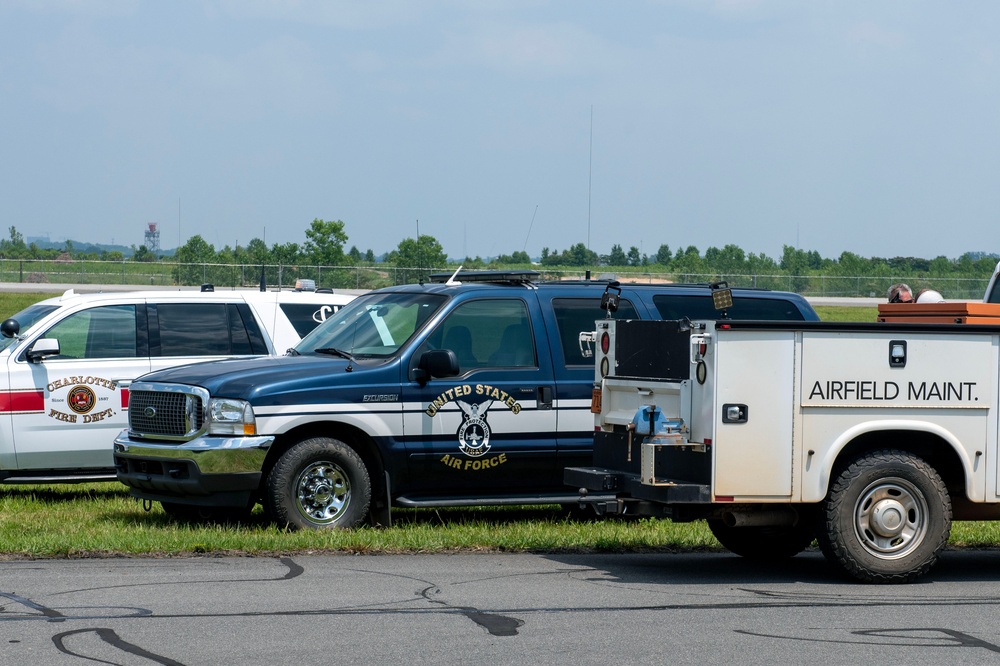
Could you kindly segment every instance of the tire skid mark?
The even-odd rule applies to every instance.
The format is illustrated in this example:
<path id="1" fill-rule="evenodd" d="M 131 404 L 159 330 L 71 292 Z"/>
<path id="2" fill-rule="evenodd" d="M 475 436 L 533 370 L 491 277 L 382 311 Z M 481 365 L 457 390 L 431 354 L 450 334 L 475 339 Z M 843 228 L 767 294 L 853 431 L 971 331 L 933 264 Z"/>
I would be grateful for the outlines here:
<path id="1" fill-rule="evenodd" d="M 289 570 L 279 577 L 258 578 L 254 579 L 241 578 L 206 580 L 162 581 L 142 583 L 133 583 L 87 588 L 82 588 L 51 593 L 45 596 L 56 596 L 75 593 L 123 588 L 136 588 L 146 586 L 156 586 L 225 583 L 277 582 L 296 578 L 304 573 L 304 568 L 289 557 L 283 557 L 277 560 Z"/>
<path id="2" fill-rule="evenodd" d="M 185 666 L 182 663 L 150 652 L 136 645 L 123 640 L 112 629 L 104 628 L 85 628 L 61 633 L 52 637 L 52 641 L 61 653 L 99 663 L 116 665 L 117 662 L 108 661 L 77 652 L 68 648 L 65 643 L 65 639 L 71 636 L 89 633 L 94 633 L 107 644 L 127 654 L 143 658 L 165 666 Z"/>
<path id="3" fill-rule="evenodd" d="M 54 621 L 58 621 L 66 617 L 58 611 L 35 602 L 30 599 L 11 593 L 0 592 L 0 597 L 5 597 L 37 612 L 45 619 Z M 0 609 L 0 620 L 7 619 L 3 617 L 3 613 L 6 613 L 6 606 Z"/>
<path id="4" fill-rule="evenodd" d="M 524 625 L 524 621 L 520 619 L 506 616 L 501 614 L 486 612 L 469 607 L 455 607 L 439 599 L 433 599 L 430 595 L 441 590 L 438 586 L 431 586 L 422 590 L 421 595 L 429 602 L 450 610 L 455 613 L 463 615 L 476 624 L 484 628 L 493 636 L 505 637 L 516 636 L 518 633 L 517 629 Z"/>
<path id="5" fill-rule="evenodd" d="M 880 639 L 889 638 L 900 639 L 911 642 L 909 647 L 972 648 L 978 648 L 1000 654 L 1000 646 L 985 641 L 965 632 L 944 628 L 929 628 L 907 628 L 869 629 L 849 631 L 850 635 L 864 638 L 868 637 Z M 886 647 L 885 640 L 859 640 L 771 634 L 742 630 L 733 630 L 738 634 L 763 638 L 818 643 L 879 646 Z M 905 643 L 895 642 L 895 646 L 907 645 Z"/>

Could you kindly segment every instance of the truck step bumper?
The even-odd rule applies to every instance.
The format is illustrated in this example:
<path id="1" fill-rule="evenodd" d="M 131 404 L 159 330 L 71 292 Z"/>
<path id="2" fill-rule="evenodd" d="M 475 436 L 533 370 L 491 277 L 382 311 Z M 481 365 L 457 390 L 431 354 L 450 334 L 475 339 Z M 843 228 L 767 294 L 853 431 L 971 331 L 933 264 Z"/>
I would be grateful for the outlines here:
<path id="1" fill-rule="evenodd" d="M 613 493 L 620 499 L 631 499 L 661 503 L 669 505 L 684 504 L 712 504 L 711 488 L 707 485 L 680 481 L 658 480 L 658 486 L 643 484 L 638 474 L 595 467 L 571 467 L 564 470 L 564 483 L 580 489 L 583 502 L 590 492 L 606 494 Z"/>

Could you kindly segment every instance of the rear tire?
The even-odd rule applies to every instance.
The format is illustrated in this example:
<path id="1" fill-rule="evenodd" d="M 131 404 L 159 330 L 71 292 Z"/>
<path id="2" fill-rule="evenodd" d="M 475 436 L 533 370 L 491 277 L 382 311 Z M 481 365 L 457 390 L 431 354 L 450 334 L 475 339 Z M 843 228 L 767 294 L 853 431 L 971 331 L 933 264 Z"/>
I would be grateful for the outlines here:
<path id="1" fill-rule="evenodd" d="M 800 519 L 797 525 L 732 527 L 720 519 L 708 519 L 707 523 L 715 538 L 729 551 L 753 561 L 770 561 L 786 559 L 795 556 L 810 546 L 814 539 L 814 530 L 810 520 Z"/>
<path id="2" fill-rule="evenodd" d="M 853 577 L 866 582 L 887 583 L 910 582 L 931 569 L 948 540 L 951 526 L 951 503 L 946 487 L 937 472 L 922 458 L 900 450 L 880 450 L 860 457 L 841 473 L 831 485 L 822 509 L 818 536 L 820 546 L 826 558 Z"/>
<path id="3" fill-rule="evenodd" d="M 295 444 L 281 456 L 267 477 L 264 500 L 265 510 L 276 523 L 295 529 L 327 529 L 356 527 L 366 519 L 371 499 L 371 485 L 368 471 L 359 455 L 343 441 L 325 437 L 316 437 Z"/>

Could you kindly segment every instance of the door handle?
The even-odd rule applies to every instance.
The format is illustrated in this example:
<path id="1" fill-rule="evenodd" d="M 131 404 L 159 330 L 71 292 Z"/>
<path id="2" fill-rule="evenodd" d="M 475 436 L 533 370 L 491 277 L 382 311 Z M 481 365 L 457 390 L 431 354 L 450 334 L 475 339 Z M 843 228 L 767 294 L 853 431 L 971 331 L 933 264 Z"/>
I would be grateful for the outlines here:
<path id="1" fill-rule="evenodd" d="M 552 391 L 552 387 L 548 386 L 540 386 L 537 390 L 537 408 L 543 410 L 552 409 L 553 404 Z"/>

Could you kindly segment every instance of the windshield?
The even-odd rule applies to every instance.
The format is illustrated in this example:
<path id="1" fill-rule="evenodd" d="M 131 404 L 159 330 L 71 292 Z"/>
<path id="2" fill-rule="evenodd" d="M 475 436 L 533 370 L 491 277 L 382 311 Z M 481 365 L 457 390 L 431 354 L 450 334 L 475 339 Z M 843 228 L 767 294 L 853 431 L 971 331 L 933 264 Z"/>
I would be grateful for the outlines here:
<path id="1" fill-rule="evenodd" d="M 58 305 L 52 305 L 34 304 L 15 314 L 11 318 L 17 320 L 20 326 L 19 334 L 25 334 L 38 321 L 59 307 Z M 4 350 L 14 342 L 16 338 L 7 338 L 0 335 L 0 351 Z"/>
<path id="2" fill-rule="evenodd" d="M 415 293 L 382 292 L 360 296 L 344 306 L 333 316 L 300 341 L 295 350 L 302 354 L 314 352 L 322 353 L 345 352 L 356 358 L 384 358 L 392 355 L 410 340 L 413 336 L 442 306 L 447 297 L 433 294 Z"/>

